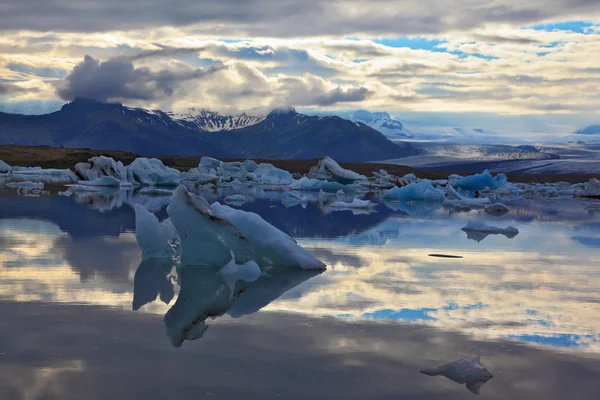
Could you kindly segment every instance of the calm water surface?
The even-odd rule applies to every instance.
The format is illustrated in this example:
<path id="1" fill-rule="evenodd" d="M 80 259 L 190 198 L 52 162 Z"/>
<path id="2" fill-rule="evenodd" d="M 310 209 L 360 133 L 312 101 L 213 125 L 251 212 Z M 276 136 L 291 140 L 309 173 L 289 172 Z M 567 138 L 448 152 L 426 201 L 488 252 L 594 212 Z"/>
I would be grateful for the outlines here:
<path id="1" fill-rule="evenodd" d="M 507 202 L 512 212 L 499 218 L 479 212 L 451 213 L 436 206 L 379 203 L 372 214 L 355 215 L 349 211 L 328 212 L 326 198 L 303 206 L 284 207 L 281 193 L 251 191 L 256 200 L 240 207 L 258 214 L 292 236 L 330 267 L 321 273 L 293 270 L 269 270 L 256 283 L 232 286 L 212 269 L 179 268 L 171 261 L 142 260 L 136 241 L 133 204 L 140 203 L 163 219 L 168 198 L 126 194 L 61 197 L 51 194 L 34 197 L 18 196 L 14 190 L 2 190 L 0 196 L 0 399 L 161 399 L 165 398 L 334 399 L 454 399 L 474 396 L 465 386 L 445 378 L 420 375 L 419 369 L 435 367 L 460 358 L 471 359 L 477 356 L 494 377 L 481 387 L 480 397 L 491 399 L 600 399 L 600 203 L 570 199 Z M 517 237 L 468 235 L 460 229 L 470 220 L 483 220 L 490 225 L 519 228 Z M 432 257 L 428 254 L 456 255 L 463 258 Z M 205 195 L 217 201 L 224 193 Z"/>

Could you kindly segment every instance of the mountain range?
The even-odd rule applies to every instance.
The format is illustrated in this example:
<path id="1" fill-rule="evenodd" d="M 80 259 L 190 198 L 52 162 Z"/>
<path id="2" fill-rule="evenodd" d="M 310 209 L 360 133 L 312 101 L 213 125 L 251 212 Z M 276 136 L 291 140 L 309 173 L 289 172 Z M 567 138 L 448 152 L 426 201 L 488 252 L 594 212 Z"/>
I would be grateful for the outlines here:
<path id="1" fill-rule="evenodd" d="M 59 111 L 42 115 L 28 115 L 0 113 L 0 144 L 42 145 L 128 151 L 146 156 L 169 155 L 189 156 L 194 155 L 206 155 L 225 158 L 307 159 L 328 155 L 339 161 L 375 161 L 403 157 L 420 153 L 412 144 L 403 142 L 395 143 L 389 140 L 380 132 L 361 122 L 355 122 L 335 116 L 310 116 L 298 113 L 293 109 L 276 110 L 265 116 L 227 116 L 206 111 L 184 114 L 127 107 L 117 103 L 107 103 L 78 98 L 62 107 Z"/>

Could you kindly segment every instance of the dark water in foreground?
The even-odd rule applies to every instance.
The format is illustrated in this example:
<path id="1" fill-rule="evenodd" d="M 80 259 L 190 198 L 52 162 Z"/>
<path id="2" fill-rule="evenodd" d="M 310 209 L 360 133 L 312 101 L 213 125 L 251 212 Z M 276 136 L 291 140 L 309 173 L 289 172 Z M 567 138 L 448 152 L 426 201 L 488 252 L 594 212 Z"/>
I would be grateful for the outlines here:
<path id="1" fill-rule="evenodd" d="M 481 356 L 481 363 L 495 376 L 480 387 L 481 399 L 600 399 L 600 216 L 598 204 L 569 199 L 509 203 L 512 212 L 500 218 L 478 213 L 449 213 L 440 208 L 379 203 L 374 214 L 355 215 L 348 211 L 325 213 L 326 207 L 313 203 L 287 208 L 280 203 L 281 195 L 269 193 L 242 208 L 261 214 L 265 219 L 298 239 L 300 244 L 329 265 L 327 272 L 268 271 L 255 283 L 232 291 L 213 270 L 179 270 L 170 262 L 143 261 L 134 237 L 135 221 L 131 203 L 142 203 L 163 218 L 165 199 L 137 197 L 124 200 L 112 198 L 17 197 L 11 190 L 0 193 L 0 384 L 0 399 L 162 399 L 166 398 L 333 399 L 453 399 L 474 396 L 467 388 L 446 378 L 421 375 L 419 369 L 435 367 L 457 359 Z M 500 235 L 470 238 L 460 230 L 470 219 L 484 219 L 489 225 L 518 227 L 519 233 L 513 240 Z M 464 258 L 429 258 L 429 254 L 457 255 Z"/>

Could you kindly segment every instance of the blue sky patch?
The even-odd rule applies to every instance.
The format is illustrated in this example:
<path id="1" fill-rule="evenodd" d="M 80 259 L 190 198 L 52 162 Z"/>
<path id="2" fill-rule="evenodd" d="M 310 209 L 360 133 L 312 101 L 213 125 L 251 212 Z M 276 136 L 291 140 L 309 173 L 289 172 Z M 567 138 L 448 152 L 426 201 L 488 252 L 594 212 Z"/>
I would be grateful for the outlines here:
<path id="1" fill-rule="evenodd" d="M 446 51 L 442 48 L 436 46 L 448 42 L 441 40 L 433 39 L 429 39 L 421 37 L 416 37 L 412 38 L 408 37 L 398 37 L 396 38 L 388 38 L 372 39 L 373 42 L 384 45 L 389 47 L 402 48 L 408 48 L 416 50 L 426 50 L 440 52 L 444 52 Z"/>
<path id="2" fill-rule="evenodd" d="M 562 22 L 542 24 L 531 26 L 527 28 L 536 30 L 549 32 L 556 31 L 568 31 L 585 34 L 586 33 L 591 33 L 590 28 L 596 25 L 590 22 L 582 21 L 565 21 L 567 22 Z"/>

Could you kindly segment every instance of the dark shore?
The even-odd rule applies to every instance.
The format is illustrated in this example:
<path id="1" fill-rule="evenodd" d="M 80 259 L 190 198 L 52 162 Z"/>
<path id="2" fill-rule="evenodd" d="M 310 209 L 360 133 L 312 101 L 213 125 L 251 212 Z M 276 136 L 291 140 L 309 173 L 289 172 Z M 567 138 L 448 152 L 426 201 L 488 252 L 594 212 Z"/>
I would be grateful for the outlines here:
<path id="1" fill-rule="evenodd" d="M 76 163 L 86 161 L 91 157 L 103 155 L 110 157 L 127 165 L 140 156 L 133 153 L 111 150 L 99 150 L 80 148 L 61 148 L 44 146 L 0 145 L 0 159 L 12 166 L 39 166 L 45 168 L 73 168 Z M 391 174 L 402 176 L 409 173 L 413 173 L 421 178 L 436 179 L 446 179 L 450 174 L 455 173 L 466 175 L 465 171 L 422 171 L 402 165 L 379 163 L 347 163 L 341 162 L 341 166 L 364 175 L 371 176 L 372 172 L 384 169 Z M 510 182 L 539 183 L 565 181 L 571 183 L 586 182 L 592 178 L 600 178 L 600 176 L 593 174 L 507 174 Z M 268 162 L 279 168 L 295 173 L 305 174 L 317 163 L 317 159 L 305 160 L 273 160 L 253 159 L 257 162 Z M 164 164 L 182 171 L 186 171 L 197 166 L 202 156 L 163 156 L 155 157 L 162 160 Z M 220 159 L 224 161 L 244 161 L 241 159 Z M 474 173 L 479 171 L 469 171 Z"/>

